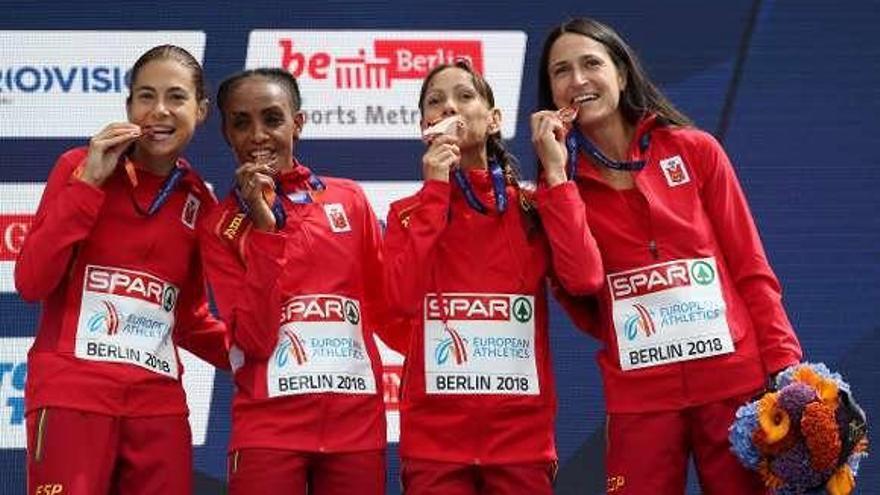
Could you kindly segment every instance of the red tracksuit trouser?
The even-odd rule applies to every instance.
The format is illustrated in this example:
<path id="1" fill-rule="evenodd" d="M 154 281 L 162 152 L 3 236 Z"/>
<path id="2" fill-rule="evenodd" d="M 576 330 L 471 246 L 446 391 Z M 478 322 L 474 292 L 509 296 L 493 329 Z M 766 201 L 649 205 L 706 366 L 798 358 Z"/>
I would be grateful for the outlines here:
<path id="1" fill-rule="evenodd" d="M 401 480 L 404 495 L 552 495 L 553 491 L 552 486 L 556 475 L 557 463 L 551 462 L 516 464 L 481 465 L 441 462 L 417 459 L 403 459 Z"/>
<path id="2" fill-rule="evenodd" d="M 190 428 L 186 416 L 119 417 L 61 408 L 45 408 L 32 411 L 27 415 L 27 473 L 28 495 L 121 495 L 188 494 L 192 492 L 192 453 Z"/>
<path id="3" fill-rule="evenodd" d="M 385 451 L 370 451 L 346 453 L 315 453 L 268 449 L 247 448 L 231 452 L 228 457 L 229 495 L 277 494 L 290 495 L 385 495 Z"/>
<path id="4" fill-rule="evenodd" d="M 703 495 L 764 495 L 766 491 L 758 475 L 742 466 L 731 451 L 728 439 L 728 428 L 732 424 L 737 408 L 751 398 L 751 394 L 680 410 L 631 414 L 609 414 L 607 422 L 607 446 L 606 457 L 607 493 L 613 495 L 673 495 L 685 493 L 689 455 L 693 455 Z"/>

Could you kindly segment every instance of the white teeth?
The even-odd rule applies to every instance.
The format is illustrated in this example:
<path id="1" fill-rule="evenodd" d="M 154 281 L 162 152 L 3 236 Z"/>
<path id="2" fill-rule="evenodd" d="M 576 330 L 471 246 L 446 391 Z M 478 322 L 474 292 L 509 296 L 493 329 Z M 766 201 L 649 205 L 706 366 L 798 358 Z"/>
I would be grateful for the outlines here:
<path id="1" fill-rule="evenodd" d="M 595 94 L 588 94 L 586 95 L 580 95 L 573 98 L 573 103 L 578 104 L 590 101 L 596 100 L 599 96 Z"/>
<path id="2" fill-rule="evenodd" d="M 145 126 L 145 131 L 150 133 L 157 134 L 169 134 L 174 132 L 174 128 L 165 126 Z"/>
<path id="3" fill-rule="evenodd" d="M 251 158 L 255 163 L 260 164 L 269 165 L 273 165 L 277 158 L 275 154 L 272 150 L 257 150 L 250 153 Z"/>

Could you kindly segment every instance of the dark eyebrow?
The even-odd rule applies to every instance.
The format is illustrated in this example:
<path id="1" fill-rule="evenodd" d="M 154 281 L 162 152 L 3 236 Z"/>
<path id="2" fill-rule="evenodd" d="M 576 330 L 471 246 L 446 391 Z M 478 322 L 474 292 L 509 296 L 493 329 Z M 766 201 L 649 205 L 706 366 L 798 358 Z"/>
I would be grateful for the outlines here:
<path id="1" fill-rule="evenodd" d="M 133 91 L 149 91 L 154 93 L 158 93 L 157 89 L 151 86 L 147 85 L 140 86 L 136 86 Z M 185 93 L 189 93 L 189 90 L 187 88 L 180 86 L 174 86 L 169 88 L 168 87 L 168 91 L 180 91 Z"/>
<path id="2" fill-rule="evenodd" d="M 278 111 L 283 112 L 284 110 L 283 106 L 282 106 L 278 104 L 272 104 L 274 105 L 265 108 L 261 110 L 261 113 L 275 112 Z"/>

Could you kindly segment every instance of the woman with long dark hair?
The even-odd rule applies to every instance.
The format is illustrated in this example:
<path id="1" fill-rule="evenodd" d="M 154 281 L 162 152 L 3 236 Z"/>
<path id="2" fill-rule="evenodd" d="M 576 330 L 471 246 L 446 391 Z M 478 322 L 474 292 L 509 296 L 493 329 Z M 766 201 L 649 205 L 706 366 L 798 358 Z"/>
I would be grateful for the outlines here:
<path id="1" fill-rule="evenodd" d="M 566 166 L 576 182 L 602 256 L 606 282 L 595 298 L 562 297 L 575 322 L 605 343 L 597 359 L 603 376 L 608 415 L 606 464 L 609 494 L 684 494 L 688 458 L 693 455 L 703 490 L 715 494 L 764 493 L 758 476 L 741 467 L 729 449 L 727 430 L 739 405 L 764 386 L 771 375 L 800 360 L 802 351 L 781 303 L 781 288 L 769 265 L 744 196 L 729 160 L 715 138 L 697 128 L 661 94 L 641 67 L 633 51 L 613 29 L 592 19 L 574 19 L 554 28 L 545 41 L 539 68 L 539 111 L 533 115 L 533 143 L 540 161 L 539 175 Z"/>

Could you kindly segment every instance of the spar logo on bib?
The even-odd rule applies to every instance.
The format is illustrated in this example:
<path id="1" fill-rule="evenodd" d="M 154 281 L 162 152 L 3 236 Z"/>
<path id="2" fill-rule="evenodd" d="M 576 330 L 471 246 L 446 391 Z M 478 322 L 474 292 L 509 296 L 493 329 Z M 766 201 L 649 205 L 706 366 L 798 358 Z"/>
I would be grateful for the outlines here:
<path id="1" fill-rule="evenodd" d="M 440 297 L 431 295 L 427 297 L 426 315 L 428 320 L 470 320 L 479 321 L 483 320 L 496 321 L 509 321 L 511 317 L 511 306 L 509 297 L 505 296 L 477 295 L 460 295 Z M 528 307 L 530 313 L 531 305 L 524 299 Z"/>
<path id="2" fill-rule="evenodd" d="M 691 274 L 694 281 L 701 285 L 708 285 L 714 282 L 716 276 L 715 271 L 711 265 L 703 261 L 695 261 L 691 268 Z"/>
<path id="3" fill-rule="evenodd" d="M 512 306 L 514 318 L 521 323 L 527 323 L 532 319 L 533 313 L 532 306 L 528 299 L 521 297 L 514 300 Z"/>
<path id="4" fill-rule="evenodd" d="M 683 260 L 652 266 L 618 274 L 609 275 L 608 280 L 613 298 L 617 300 L 638 297 L 678 287 L 686 287 L 691 285 L 691 278 L 687 263 Z"/>
<path id="5" fill-rule="evenodd" d="M 353 325 L 359 324 L 361 318 L 359 309 L 353 300 L 341 298 L 337 296 L 328 295 L 326 296 L 309 296 L 297 297 L 290 300 L 283 306 L 282 311 L 281 325 L 296 322 L 341 322 L 345 321 Z"/>
<path id="6" fill-rule="evenodd" d="M 89 266 L 86 273 L 85 290 L 90 292 L 138 299 L 161 307 L 167 312 L 172 312 L 176 304 L 178 290 L 174 287 L 153 276 L 143 273 L 120 269 Z M 114 314 L 118 317 L 113 305 L 104 301 L 107 318 L 112 318 Z"/>
<path id="7" fill-rule="evenodd" d="M 519 31 L 354 31 L 330 30 L 318 31 L 257 30 L 250 32 L 246 68 L 267 67 L 281 67 L 296 77 L 304 94 L 311 95 L 303 109 L 308 124 L 305 137 L 321 139 L 351 138 L 356 139 L 418 139 L 420 115 L 418 103 L 421 82 L 434 66 L 465 59 L 495 87 L 496 105 L 509 115 L 517 115 L 526 41 L 526 33 Z M 505 137 L 515 137 L 515 119 L 508 119 L 502 124 Z"/>

